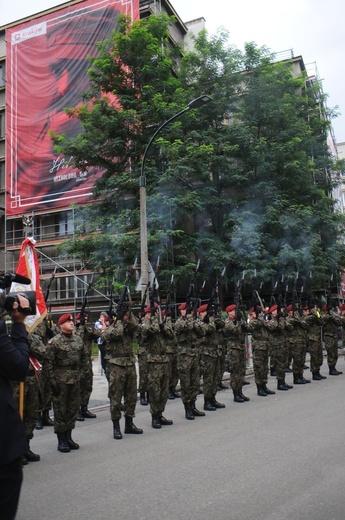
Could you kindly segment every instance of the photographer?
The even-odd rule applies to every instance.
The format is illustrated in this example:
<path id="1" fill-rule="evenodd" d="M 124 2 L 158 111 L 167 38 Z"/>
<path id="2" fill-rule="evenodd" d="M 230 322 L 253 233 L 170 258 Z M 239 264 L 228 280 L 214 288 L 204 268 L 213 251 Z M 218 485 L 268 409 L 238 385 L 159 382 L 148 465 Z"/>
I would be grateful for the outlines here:
<path id="1" fill-rule="evenodd" d="M 23 476 L 22 472 L 21 457 L 28 449 L 27 439 L 23 425 L 21 421 L 16 400 L 13 396 L 10 381 L 17 381 L 24 380 L 28 369 L 29 361 L 29 346 L 24 321 L 26 317 L 25 309 L 29 309 L 29 302 L 24 296 L 17 294 L 17 301 L 13 301 L 11 314 L 12 324 L 11 337 L 7 334 L 5 322 L 0 321 L 0 503 L 1 519 L 6 520 L 11 520 L 15 518 L 18 505 Z"/>

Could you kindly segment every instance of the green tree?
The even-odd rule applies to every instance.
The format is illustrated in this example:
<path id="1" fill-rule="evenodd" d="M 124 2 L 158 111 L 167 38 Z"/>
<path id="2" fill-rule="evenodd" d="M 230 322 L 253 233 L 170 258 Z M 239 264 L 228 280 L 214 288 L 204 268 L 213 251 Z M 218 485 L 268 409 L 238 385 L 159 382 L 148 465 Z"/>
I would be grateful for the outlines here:
<path id="1" fill-rule="evenodd" d="M 98 47 L 98 57 L 91 59 L 90 70 L 91 85 L 83 107 L 69 110 L 70 117 L 79 117 L 84 130 L 76 139 L 54 136 L 58 151 L 73 157 L 78 168 L 100 167 L 104 172 L 94 185 L 97 203 L 80 209 L 83 237 L 67 246 L 85 260 L 112 273 L 115 266 L 128 266 L 139 253 L 139 179 L 142 155 L 149 140 L 159 125 L 187 106 L 188 102 L 202 94 L 211 95 L 213 102 L 197 111 L 192 110 L 165 127 L 151 148 L 146 160 L 148 226 L 149 230 L 149 259 L 161 258 L 162 276 L 167 281 L 173 271 L 181 281 L 179 291 L 182 295 L 196 259 L 201 258 L 203 275 L 212 280 L 226 266 L 230 293 L 241 272 L 246 270 L 250 283 L 254 272 L 262 282 L 270 285 L 278 275 L 293 279 L 298 271 L 302 283 L 314 284 L 311 289 L 324 287 L 331 273 L 337 273 L 344 262 L 344 251 L 339 239 L 343 231 L 343 218 L 335 209 L 331 193 L 334 186 L 333 161 L 327 149 L 328 119 L 320 116 L 323 99 L 317 87 L 306 89 L 306 76 L 294 77 L 291 60 L 277 63 L 267 48 L 248 43 L 243 52 L 228 44 L 228 34 L 223 29 L 210 38 L 205 30 L 196 37 L 193 51 L 182 50 L 169 44 L 169 18 L 153 16 L 133 23 L 121 17 L 119 31 Z"/>

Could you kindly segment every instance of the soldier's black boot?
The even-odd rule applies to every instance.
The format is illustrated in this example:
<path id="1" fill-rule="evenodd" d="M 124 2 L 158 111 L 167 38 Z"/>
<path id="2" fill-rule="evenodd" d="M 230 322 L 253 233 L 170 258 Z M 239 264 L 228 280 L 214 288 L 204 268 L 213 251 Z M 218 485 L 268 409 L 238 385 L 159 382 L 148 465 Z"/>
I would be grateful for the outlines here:
<path id="1" fill-rule="evenodd" d="M 112 420 L 113 424 L 113 438 L 116 439 L 122 439 L 122 434 L 120 428 L 119 419 L 115 419 L 117 420 Z"/>
<path id="2" fill-rule="evenodd" d="M 159 415 L 157 414 L 152 414 L 152 423 L 151 423 L 153 428 L 155 429 L 159 429 L 161 428 L 161 424 Z"/>
<path id="3" fill-rule="evenodd" d="M 270 375 L 274 377 L 275 375 L 276 377 L 276 372 L 274 367 L 271 367 L 270 370 Z"/>
<path id="4" fill-rule="evenodd" d="M 65 453 L 70 452 L 71 450 L 70 446 L 68 445 L 66 436 L 66 432 L 59 432 L 57 433 L 58 441 L 58 451 Z"/>
<path id="5" fill-rule="evenodd" d="M 77 413 L 76 420 L 79 421 L 83 421 L 85 420 L 83 416 L 81 408 L 80 407 Z"/>
<path id="6" fill-rule="evenodd" d="M 169 391 L 168 398 L 170 400 L 174 400 L 175 398 L 175 396 L 173 392 L 173 387 L 169 387 Z"/>
<path id="7" fill-rule="evenodd" d="M 241 389 L 239 393 L 239 394 L 244 401 L 246 402 L 250 401 L 250 398 L 244 395 Z"/>
<path id="8" fill-rule="evenodd" d="M 35 425 L 35 429 L 40 430 L 44 429 L 43 428 L 42 419 L 42 414 L 43 413 L 39 412 L 36 419 Z"/>
<path id="9" fill-rule="evenodd" d="M 315 380 L 319 380 L 317 381 L 321 380 L 326 379 L 326 376 L 323 376 L 321 375 L 319 370 L 315 371 L 313 371 L 312 375 L 312 379 Z"/>
<path id="10" fill-rule="evenodd" d="M 302 376 L 301 374 L 294 374 L 293 379 L 294 384 L 306 384 L 306 382 Z"/>
<path id="11" fill-rule="evenodd" d="M 337 376 L 342 374 L 343 373 L 342 371 L 338 371 L 335 367 L 336 366 L 330 366 L 329 369 L 329 375 Z"/>
<path id="12" fill-rule="evenodd" d="M 146 397 L 146 393 L 145 392 L 141 392 L 140 395 L 140 404 L 144 406 L 147 406 L 148 405 L 148 401 Z"/>
<path id="13" fill-rule="evenodd" d="M 191 403 L 191 407 L 194 418 L 195 417 L 205 416 L 206 415 L 205 413 L 201 411 L 196 408 L 196 401 L 192 401 Z"/>
<path id="14" fill-rule="evenodd" d="M 203 409 L 206 411 L 215 411 L 216 409 L 216 408 L 211 399 L 205 397 L 204 400 L 204 405 Z"/>
<path id="15" fill-rule="evenodd" d="M 166 419 L 162 414 L 163 413 L 159 413 L 159 420 L 161 425 L 172 425 L 174 421 Z"/>
<path id="16" fill-rule="evenodd" d="M 257 395 L 260 396 L 267 396 L 267 394 L 264 389 L 263 385 L 257 384 Z"/>
<path id="17" fill-rule="evenodd" d="M 44 410 L 42 413 L 42 425 L 45 426 L 54 426 L 54 422 L 53 421 L 50 417 L 49 414 L 49 410 Z"/>
<path id="18" fill-rule="evenodd" d="M 81 411 L 83 418 L 88 418 L 93 419 L 91 418 L 96 418 L 96 415 L 89 411 L 87 407 L 82 405 L 81 407 Z"/>
<path id="19" fill-rule="evenodd" d="M 265 391 L 267 395 L 274 395 L 275 393 L 275 391 L 273 391 L 268 388 L 266 384 L 264 384 L 263 386 L 262 384 L 264 391 L 264 393 Z"/>
<path id="20" fill-rule="evenodd" d="M 79 449 L 79 444 L 74 441 L 71 436 L 72 432 L 72 430 L 68 430 L 66 433 L 66 437 L 67 443 L 71 450 L 75 450 Z"/>
<path id="21" fill-rule="evenodd" d="M 131 417 L 127 417 L 126 415 L 125 420 L 125 428 L 124 433 L 127 434 L 142 434 L 143 432 L 143 430 L 139 428 L 136 427 L 133 422 L 133 418 Z"/>
<path id="22" fill-rule="evenodd" d="M 192 408 L 192 402 L 185 402 L 184 405 L 185 411 L 185 415 L 186 419 L 190 420 L 194 420 L 195 419 Z"/>
<path id="23" fill-rule="evenodd" d="M 217 409 L 225 408 L 225 404 L 221 403 L 217 401 L 215 395 L 214 395 L 211 401 L 213 405 Z"/>
<path id="24" fill-rule="evenodd" d="M 30 444 L 29 443 L 29 447 L 27 451 L 24 456 L 28 462 L 33 462 L 40 461 L 40 457 L 39 455 L 34 453 L 30 448 Z M 23 459 L 22 462 L 23 464 Z"/>
<path id="25" fill-rule="evenodd" d="M 243 403 L 244 401 L 244 400 L 241 396 L 239 391 L 234 389 L 233 388 L 234 402 L 237 403 Z"/>
<path id="26" fill-rule="evenodd" d="M 277 389 L 280 390 L 285 391 L 289 389 L 289 386 L 285 383 L 284 379 L 278 379 L 277 382 Z"/>

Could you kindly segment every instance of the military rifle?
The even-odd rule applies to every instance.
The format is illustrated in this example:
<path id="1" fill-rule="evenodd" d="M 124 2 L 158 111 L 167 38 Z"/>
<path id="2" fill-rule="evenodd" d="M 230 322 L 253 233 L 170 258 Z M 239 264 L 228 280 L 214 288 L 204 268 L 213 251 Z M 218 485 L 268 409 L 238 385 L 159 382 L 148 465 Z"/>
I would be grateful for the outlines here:
<path id="1" fill-rule="evenodd" d="M 200 259 L 198 259 L 197 263 L 193 270 L 192 276 L 190 281 L 189 288 L 186 300 L 187 309 L 187 313 L 191 313 L 195 318 L 196 314 L 196 309 L 200 300 L 196 297 L 195 292 L 195 277 L 199 270 L 200 264 Z M 201 294 L 205 284 L 205 281 L 200 291 Z"/>
<path id="2" fill-rule="evenodd" d="M 168 289 L 166 298 L 165 311 L 166 316 L 171 316 L 172 312 L 171 311 L 172 306 L 171 303 L 171 292 L 173 287 L 174 279 L 174 274 L 171 275 L 170 283 Z"/>
<path id="3" fill-rule="evenodd" d="M 128 286 L 126 285 L 124 285 L 120 295 L 119 301 L 118 301 L 115 313 L 114 312 L 114 316 L 116 319 L 120 319 L 123 317 L 124 311 L 124 303 L 126 298 L 128 294 Z"/>
<path id="4" fill-rule="evenodd" d="M 83 325 L 85 324 L 85 310 L 86 308 L 88 295 L 91 288 L 93 284 L 94 274 L 95 273 L 92 273 L 90 282 L 89 283 L 84 294 L 83 302 L 80 311 L 80 324 Z"/>
<path id="5" fill-rule="evenodd" d="M 219 277 L 217 275 L 216 281 L 213 287 L 210 298 L 207 305 L 207 313 L 210 314 L 212 309 L 213 309 L 216 313 L 220 303 L 219 298 L 219 282 L 224 278 L 226 270 L 226 267 L 224 267 Z"/>

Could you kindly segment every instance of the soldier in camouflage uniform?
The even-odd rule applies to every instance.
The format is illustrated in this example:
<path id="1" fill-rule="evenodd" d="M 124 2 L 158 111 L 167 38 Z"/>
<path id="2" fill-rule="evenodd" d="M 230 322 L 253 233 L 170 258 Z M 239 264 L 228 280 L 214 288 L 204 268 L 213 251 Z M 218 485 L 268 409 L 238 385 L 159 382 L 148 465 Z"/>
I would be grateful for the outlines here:
<path id="1" fill-rule="evenodd" d="M 168 399 L 172 400 L 180 397 L 180 394 L 176 391 L 176 387 L 179 379 L 177 361 L 177 339 L 176 334 L 174 329 L 174 325 L 170 313 L 168 316 L 163 310 L 162 313 L 165 317 L 165 323 L 166 327 L 170 329 L 172 334 L 172 338 L 165 337 L 166 351 L 166 355 L 168 356 L 169 372 L 169 392 Z"/>
<path id="2" fill-rule="evenodd" d="M 157 304 L 145 307 L 145 316 L 141 324 L 141 334 L 147 355 L 148 381 L 149 400 L 150 404 L 150 412 L 152 416 L 152 427 L 156 429 L 160 429 L 162 425 L 173 425 L 172 421 L 165 418 L 163 415 L 168 397 L 169 389 L 169 362 L 166 350 L 165 338 L 173 338 L 173 333 L 171 327 L 166 324 L 159 314 L 159 309 Z"/>
<path id="3" fill-rule="evenodd" d="M 292 385 L 288 385 L 285 381 L 286 370 L 289 364 L 289 353 L 287 341 L 287 334 L 289 330 L 292 330 L 292 325 L 287 323 L 282 313 L 278 308 L 276 304 L 269 308 L 267 325 L 269 333 L 269 339 L 270 351 L 274 352 L 275 368 L 275 373 L 277 381 L 277 390 L 285 391 L 293 388 Z"/>
<path id="4" fill-rule="evenodd" d="M 225 408 L 224 403 L 219 403 L 216 399 L 216 395 L 218 388 L 220 359 L 222 354 L 222 350 L 219 344 L 219 338 L 218 331 L 224 327 L 224 323 L 221 318 L 208 315 L 208 305 L 204 304 L 198 308 L 198 318 L 200 319 L 204 332 L 203 340 L 201 346 L 201 363 L 203 374 L 204 411 L 214 411 L 219 408 Z"/>
<path id="5" fill-rule="evenodd" d="M 75 334 L 74 329 L 75 328 L 73 316 L 67 313 L 59 317 L 58 323 L 61 332 L 49 341 L 47 347 L 47 354 L 46 367 L 50 383 L 53 396 L 54 422 L 54 430 L 58 438 L 58 451 L 63 452 L 67 452 L 78 449 L 79 445 L 72 440 L 71 433 L 75 426 L 75 421 L 80 405 L 80 376 L 84 369 L 86 355 L 83 343 L 80 337 Z"/>
<path id="6" fill-rule="evenodd" d="M 265 396 L 275 394 L 275 392 L 267 388 L 269 364 L 269 353 L 268 348 L 269 338 L 267 322 L 262 314 L 263 309 L 259 307 L 250 309 L 249 314 L 250 318 L 249 321 L 246 325 L 246 330 L 252 334 L 253 364 L 255 380 L 257 387 L 257 394 L 260 396 Z"/>
<path id="7" fill-rule="evenodd" d="M 136 335 L 136 339 L 138 343 L 138 348 L 137 353 L 139 372 L 139 383 L 138 387 L 140 396 L 140 404 L 143 406 L 147 406 L 149 401 L 148 388 L 148 374 L 147 357 L 147 353 L 145 348 L 143 339 L 141 335 L 141 326 Z M 140 324 L 142 321 L 142 317 L 140 314 L 139 318 Z"/>
<path id="8" fill-rule="evenodd" d="M 178 369 L 180 378 L 181 398 L 185 408 L 185 417 L 189 420 L 193 420 L 195 416 L 201 416 L 204 414 L 196 408 L 196 401 L 199 389 L 200 381 L 200 365 L 199 361 L 202 338 L 205 334 L 201 321 L 194 318 L 191 314 L 187 314 L 187 304 L 184 302 L 179 306 L 180 316 L 175 323 L 175 331 L 177 336 L 178 346 Z"/>
<path id="9" fill-rule="evenodd" d="M 304 378 L 303 373 L 306 354 L 306 347 L 307 325 L 304 319 L 299 314 L 298 309 L 295 309 L 293 305 L 289 305 L 286 309 L 288 315 L 286 319 L 287 324 L 292 327 L 289 331 L 288 340 L 289 350 L 292 360 L 292 367 L 294 384 L 303 384 L 310 383 L 310 380 Z"/>
<path id="10" fill-rule="evenodd" d="M 225 308 L 228 315 L 228 317 L 225 321 L 224 333 L 227 343 L 229 361 L 230 379 L 230 385 L 233 391 L 234 398 L 234 402 L 241 403 L 248 401 L 250 399 L 243 394 L 242 389 L 245 378 L 246 370 L 246 351 L 244 333 L 242 319 L 242 315 L 237 308 L 235 304 L 231 304 Z"/>
<path id="11" fill-rule="evenodd" d="M 310 354 L 310 370 L 312 373 L 312 380 L 322 380 L 327 378 L 320 374 L 320 369 L 323 363 L 323 351 L 321 337 L 321 330 L 323 323 L 320 313 L 317 307 L 312 308 L 306 307 L 304 309 L 304 318 L 307 325 L 307 349 Z"/>
<path id="12" fill-rule="evenodd" d="M 323 319 L 323 338 L 327 354 L 327 361 L 329 368 L 329 375 L 337 376 L 342 374 L 342 372 L 336 369 L 336 365 L 338 358 L 338 327 L 342 325 L 342 320 L 332 309 L 328 309 L 327 304 L 323 308 L 322 321 Z"/>
<path id="13" fill-rule="evenodd" d="M 123 396 L 124 398 L 125 434 L 142 434 L 143 430 L 135 426 L 133 421 L 137 399 L 137 379 L 135 362 L 136 362 L 133 350 L 133 346 L 134 336 L 138 328 L 138 323 L 130 309 L 126 314 L 119 310 L 118 314 L 108 328 L 103 331 L 102 337 L 105 341 L 106 374 L 108 382 L 108 396 L 110 400 L 110 411 L 113 424 L 113 435 L 114 439 L 122 439 L 122 435 L 120 427 L 121 409 L 121 402 Z"/>
<path id="14" fill-rule="evenodd" d="M 92 352 L 92 342 L 100 337 L 100 333 L 92 325 L 88 323 L 88 315 L 85 311 L 82 316 L 79 312 L 76 316 L 76 333 L 82 339 L 86 353 L 86 362 L 84 366 L 84 371 L 81 375 L 80 386 L 80 401 L 81 405 L 77 415 L 76 420 L 83 421 L 87 418 L 96 418 L 96 414 L 92 413 L 88 409 L 89 400 L 92 392 L 93 384 Z"/>
<path id="15" fill-rule="evenodd" d="M 42 368 L 39 377 L 39 409 L 35 425 L 35 429 L 41 430 L 45 426 L 55 426 L 49 415 L 52 405 L 52 395 L 48 376 L 46 372 L 44 359 L 42 361 Z M 50 339 L 60 332 L 59 328 L 49 319 L 45 318 L 37 327 L 34 332 L 34 333 L 40 337 L 44 345 L 46 345 Z"/>

